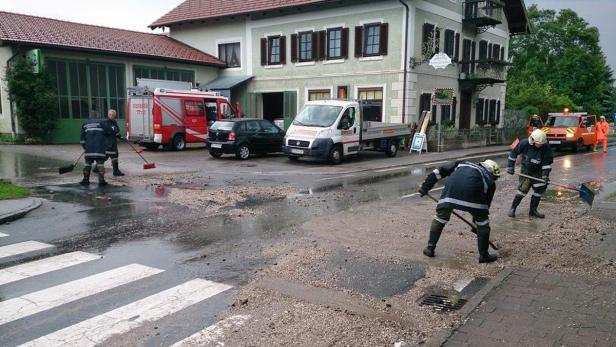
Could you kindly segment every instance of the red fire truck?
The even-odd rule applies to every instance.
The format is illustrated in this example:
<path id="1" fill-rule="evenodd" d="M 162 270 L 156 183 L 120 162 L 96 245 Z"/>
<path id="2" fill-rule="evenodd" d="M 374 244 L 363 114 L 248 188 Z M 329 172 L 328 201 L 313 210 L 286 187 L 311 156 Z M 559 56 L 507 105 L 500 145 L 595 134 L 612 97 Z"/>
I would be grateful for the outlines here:
<path id="1" fill-rule="evenodd" d="M 215 92 L 206 92 L 195 90 L 181 90 L 158 88 L 152 90 L 146 87 L 137 87 L 128 89 L 127 122 L 127 138 L 131 141 L 138 143 L 142 146 L 152 150 L 156 149 L 161 145 L 174 150 L 183 150 L 187 143 L 202 143 L 206 142 L 209 126 L 216 120 L 240 117 L 239 104 L 234 107 L 230 104 L 229 99 Z"/>

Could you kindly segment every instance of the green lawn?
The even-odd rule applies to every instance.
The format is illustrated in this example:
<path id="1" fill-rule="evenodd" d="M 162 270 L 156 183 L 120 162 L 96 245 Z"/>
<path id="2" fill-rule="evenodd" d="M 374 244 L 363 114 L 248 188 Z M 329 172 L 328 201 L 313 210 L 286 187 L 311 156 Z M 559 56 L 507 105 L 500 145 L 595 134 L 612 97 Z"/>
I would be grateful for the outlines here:
<path id="1" fill-rule="evenodd" d="M 4 182 L 0 182 L 0 200 L 16 199 L 30 196 L 30 190 L 26 188 L 17 186 L 10 183 Z"/>

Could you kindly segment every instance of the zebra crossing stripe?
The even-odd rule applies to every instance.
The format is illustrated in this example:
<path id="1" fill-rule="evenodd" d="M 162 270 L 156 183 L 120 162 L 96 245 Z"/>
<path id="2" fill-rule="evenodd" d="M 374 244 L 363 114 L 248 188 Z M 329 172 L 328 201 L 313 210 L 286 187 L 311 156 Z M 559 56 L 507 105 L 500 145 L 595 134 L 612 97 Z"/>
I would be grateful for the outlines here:
<path id="1" fill-rule="evenodd" d="M 62 346 L 95 346 L 101 344 L 113 335 L 122 334 L 140 326 L 147 322 L 157 320 L 232 288 L 227 285 L 200 279 L 195 279 L 113 310 L 31 341 L 20 346 L 39 346 L 43 347 Z"/>
<path id="2" fill-rule="evenodd" d="M 35 314 L 58 306 L 84 298 L 134 281 L 160 273 L 162 270 L 137 264 L 131 264 L 77 280 L 69 282 L 19 297 L 0 302 L 0 325 Z"/>
<path id="3" fill-rule="evenodd" d="M 72 266 L 101 258 L 100 256 L 93 254 L 77 251 L 27 263 L 0 270 L 0 285 L 2 285 L 17 281 L 34 276 L 39 275 L 58 270 Z"/>
<path id="4" fill-rule="evenodd" d="M 0 237 L 7 237 L 10 235 L 0 232 Z"/>
<path id="5" fill-rule="evenodd" d="M 0 259 L 10 257 L 27 253 L 31 252 L 55 247 L 55 246 L 48 244 L 36 241 L 24 241 L 26 242 L 17 243 L 5 246 L 0 247 Z"/>
<path id="6" fill-rule="evenodd" d="M 198 332 L 190 336 L 189 337 L 174 344 L 171 347 L 207 346 L 222 345 L 221 341 L 224 337 L 224 331 L 234 329 L 243 325 L 251 317 L 248 315 L 237 315 L 225 319 Z"/>

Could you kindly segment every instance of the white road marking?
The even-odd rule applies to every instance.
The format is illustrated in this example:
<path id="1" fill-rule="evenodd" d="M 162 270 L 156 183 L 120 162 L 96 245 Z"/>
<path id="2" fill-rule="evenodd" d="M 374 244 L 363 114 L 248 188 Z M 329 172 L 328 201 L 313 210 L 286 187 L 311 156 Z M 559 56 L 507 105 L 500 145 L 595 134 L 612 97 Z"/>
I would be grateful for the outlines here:
<path id="1" fill-rule="evenodd" d="M 422 164 L 425 166 L 430 166 L 443 163 L 447 163 L 449 161 L 445 160 L 442 160 L 444 161 L 433 162 Z"/>
<path id="2" fill-rule="evenodd" d="M 350 175 L 345 175 L 333 177 L 324 178 L 317 180 L 320 181 L 333 180 L 338 179 L 352 177 L 354 177 L 354 175 L 348 174 Z"/>
<path id="3" fill-rule="evenodd" d="M 169 347 L 179 347 L 202 346 L 225 346 L 221 341 L 224 337 L 224 330 L 234 329 L 243 325 L 251 317 L 248 315 L 236 315 L 220 321 L 217 323 L 208 327 L 203 330 L 192 335 L 187 338 L 176 343 Z"/>
<path id="4" fill-rule="evenodd" d="M 98 255 L 78 251 L 64 254 L 7 268 L 0 270 L 0 285 L 6 284 L 34 276 L 58 270 L 86 262 L 102 258 Z"/>
<path id="5" fill-rule="evenodd" d="M 393 168 L 382 169 L 374 171 L 375 172 L 379 173 L 398 170 L 402 170 L 405 168 L 403 167 L 395 167 Z"/>
<path id="6" fill-rule="evenodd" d="M 406 195 L 399 197 L 399 200 L 405 199 L 416 196 L 419 196 L 419 193 L 415 192 L 417 193 L 414 193 Z M 443 190 L 445 188 L 443 187 L 439 187 L 431 190 L 431 192 Z"/>
<path id="7" fill-rule="evenodd" d="M 36 241 L 26 241 L 24 242 L 18 243 L 0 247 L 0 258 L 4 258 L 14 256 L 31 252 L 50 248 L 54 248 L 55 246 L 49 244 L 43 243 Z"/>
<path id="8" fill-rule="evenodd" d="M 196 279 L 150 296 L 84 321 L 23 344 L 22 346 L 39 346 L 43 347 L 60 346 L 78 346 L 82 347 L 99 345 L 112 336 L 125 333 L 147 322 L 157 320 L 232 288 L 231 286 L 201 279 Z"/>
<path id="9" fill-rule="evenodd" d="M 87 297 L 134 281 L 160 273 L 162 270 L 137 264 L 132 264 L 127 266 L 122 267 L 66 283 L 2 302 L 0 302 L 0 325 L 35 314 L 61 305 Z"/>
<path id="10" fill-rule="evenodd" d="M 0 237 L 7 237 L 10 235 L 0 232 Z"/>

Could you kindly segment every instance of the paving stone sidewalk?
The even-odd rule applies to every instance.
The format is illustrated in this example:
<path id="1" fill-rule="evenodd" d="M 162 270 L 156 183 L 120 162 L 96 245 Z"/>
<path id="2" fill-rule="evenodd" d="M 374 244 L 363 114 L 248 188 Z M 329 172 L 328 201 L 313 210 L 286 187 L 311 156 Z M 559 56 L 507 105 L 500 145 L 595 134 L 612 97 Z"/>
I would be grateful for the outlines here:
<path id="1" fill-rule="evenodd" d="M 577 275 L 518 269 L 512 271 L 484 297 L 482 302 L 453 333 L 443 345 L 448 347 L 471 346 L 616 346 L 616 280 L 599 280 Z"/>

